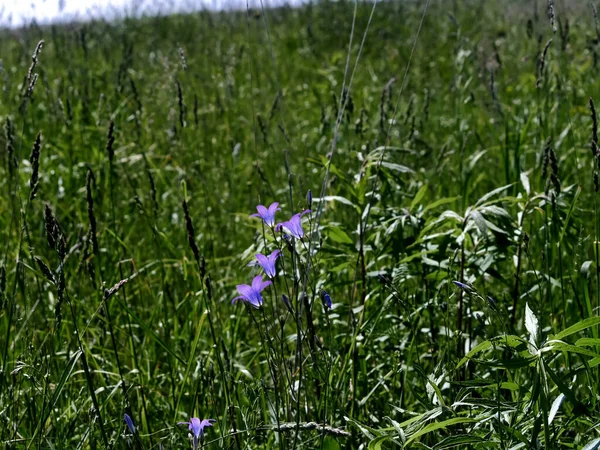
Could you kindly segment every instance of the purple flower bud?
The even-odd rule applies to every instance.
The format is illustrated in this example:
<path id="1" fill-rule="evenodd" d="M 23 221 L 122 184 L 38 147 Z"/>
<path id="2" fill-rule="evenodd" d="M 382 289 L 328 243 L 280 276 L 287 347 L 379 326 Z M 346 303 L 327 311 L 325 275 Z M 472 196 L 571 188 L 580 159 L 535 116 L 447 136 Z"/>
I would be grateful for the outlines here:
<path id="1" fill-rule="evenodd" d="M 322 290 L 321 293 L 321 299 L 324 305 L 327 309 L 331 309 L 332 307 L 332 300 L 329 294 L 324 290 Z"/>
<path id="2" fill-rule="evenodd" d="M 126 413 L 124 415 L 124 420 L 129 430 L 132 434 L 135 434 L 136 430 L 136 428 L 130 416 Z"/>
<path id="3" fill-rule="evenodd" d="M 284 304 L 290 313 L 293 314 L 293 312 L 290 301 L 288 296 L 284 294 L 282 294 L 282 299 Z"/>
<path id="4" fill-rule="evenodd" d="M 310 209 L 312 205 L 312 191 L 309 189 L 307 192 L 307 196 L 306 201 L 307 199 L 307 205 L 308 209 Z"/>
<path id="5" fill-rule="evenodd" d="M 457 281 L 452 281 L 455 285 L 465 291 L 469 292 L 472 290 L 471 287 L 464 283 Z"/>

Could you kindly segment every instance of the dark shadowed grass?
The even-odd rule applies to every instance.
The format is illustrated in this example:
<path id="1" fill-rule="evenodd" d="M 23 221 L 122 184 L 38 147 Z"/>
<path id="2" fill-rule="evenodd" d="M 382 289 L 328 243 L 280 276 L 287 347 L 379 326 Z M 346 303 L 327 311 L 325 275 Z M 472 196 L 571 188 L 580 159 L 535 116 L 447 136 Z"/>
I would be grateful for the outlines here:
<path id="1" fill-rule="evenodd" d="M 298 8 L 195 14 L 1 31 L 0 163 L 0 443 L 8 448 L 191 448 L 187 424 L 193 418 L 217 420 L 196 436 L 204 448 L 410 448 L 429 449 L 598 448 L 598 423 L 600 274 L 597 199 L 599 162 L 596 112 L 598 51 L 596 8 L 583 2 L 322 2 Z M 234 299 L 263 271 L 254 259 L 280 251 L 272 284 L 263 286 L 260 309 Z M 277 224 L 311 208 L 300 222 L 304 236 L 291 238 L 249 214 L 278 201 Z"/>

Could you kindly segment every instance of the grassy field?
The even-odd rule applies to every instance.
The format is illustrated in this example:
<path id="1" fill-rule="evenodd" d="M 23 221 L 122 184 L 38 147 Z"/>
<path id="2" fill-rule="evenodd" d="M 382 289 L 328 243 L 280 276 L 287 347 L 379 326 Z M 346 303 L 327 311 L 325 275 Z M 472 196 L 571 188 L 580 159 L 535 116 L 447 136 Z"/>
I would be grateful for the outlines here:
<path id="1" fill-rule="evenodd" d="M 594 5 L 581 1 L 422 1 L 414 2 L 321 2 L 300 8 L 195 14 L 0 31 L 0 358 L 0 447 L 9 449 L 192 448 L 261 449 L 600 449 L 600 155 L 594 99 L 600 108 L 600 33 Z M 250 217 L 275 202 L 276 216 Z M 267 262 L 254 255 L 273 255 Z"/>

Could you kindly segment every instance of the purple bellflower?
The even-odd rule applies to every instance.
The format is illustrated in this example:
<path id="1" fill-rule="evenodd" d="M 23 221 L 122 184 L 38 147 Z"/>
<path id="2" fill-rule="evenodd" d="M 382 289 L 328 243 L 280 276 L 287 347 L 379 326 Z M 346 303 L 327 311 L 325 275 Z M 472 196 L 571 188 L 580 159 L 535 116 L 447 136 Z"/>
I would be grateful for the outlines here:
<path id="1" fill-rule="evenodd" d="M 136 430 L 136 428 L 133 422 L 133 421 L 129 415 L 125 413 L 124 416 L 124 420 L 131 434 L 135 434 Z"/>
<path id="2" fill-rule="evenodd" d="M 275 225 L 275 217 L 276 211 L 282 210 L 278 207 L 279 203 L 274 201 L 268 208 L 262 205 L 258 205 L 257 208 L 258 213 L 252 214 L 251 213 L 250 217 L 260 217 L 264 222 L 267 226 L 272 227 Z"/>
<path id="3" fill-rule="evenodd" d="M 280 250 L 276 250 L 270 254 L 271 255 L 266 256 L 260 253 L 255 255 L 259 265 L 263 268 L 266 275 L 270 278 L 274 278 L 276 274 L 276 261 L 280 254 Z"/>
<path id="4" fill-rule="evenodd" d="M 178 425 L 188 425 L 189 432 L 193 434 L 194 444 L 194 450 L 198 450 L 198 442 L 204 438 L 204 430 L 206 427 L 213 426 L 213 423 L 217 420 L 211 419 L 205 419 L 201 420 L 198 418 L 194 417 L 188 422 L 178 422 Z"/>
<path id="5" fill-rule="evenodd" d="M 301 213 L 298 213 L 294 215 L 287 221 L 279 223 L 276 227 L 276 231 L 280 231 L 284 227 L 289 233 L 292 237 L 300 239 L 304 236 L 304 231 L 302 227 L 301 217 L 306 214 L 312 211 L 307 209 Z"/>
<path id="6" fill-rule="evenodd" d="M 262 275 L 257 275 L 253 280 L 251 285 L 243 284 L 235 286 L 241 295 L 237 297 L 232 300 L 232 305 L 237 300 L 241 300 L 246 302 L 253 306 L 253 307 L 258 308 L 263 304 L 263 299 L 261 293 L 262 289 L 263 290 L 273 282 L 269 281 L 262 281 Z"/>

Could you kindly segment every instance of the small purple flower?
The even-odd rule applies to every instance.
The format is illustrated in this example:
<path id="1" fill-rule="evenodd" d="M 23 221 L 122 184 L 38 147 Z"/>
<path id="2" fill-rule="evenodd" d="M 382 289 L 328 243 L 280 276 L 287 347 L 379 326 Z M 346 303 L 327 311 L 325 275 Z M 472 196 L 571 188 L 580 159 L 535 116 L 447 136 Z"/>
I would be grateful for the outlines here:
<path id="1" fill-rule="evenodd" d="M 332 307 L 332 300 L 329 294 L 324 290 L 322 290 L 321 293 L 321 299 L 323 303 L 327 309 L 331 309 Z"/>
<path id="2" fill-rule="evenodd" d="M 275 263 L 280 254 L 280 250 L 276 250 L 270 254 L 271 255 L 266 256 L 260 253 L 255 255 L 257 260 L 259 264 L 264 270 L 265 274 L 270 278 L 275 277 L 276 271 Z"/>
<path id="3" fill-rule="evenodd" d="M 284 227 L 289 233 L 292 237 L 300 239 L 304 236 L 304 231 L 302 227 L 301 218 L 304 215 L 312 211 L 307 209 L 301 213 L 298 213 L 294 215 L 287 221 L 279 223 L 276 227 L 276 231 L 280 231 Z"/>
<path id="4" fill-rule="evenodd" d="M 253 280 L 251 286 L 246 284 L 237 285 L 236 287 L 238 291 L 241 295 L 237 297 L 232 300 L 232 304 L 239 299 L 248 303 L 254 307 L 258 308 L 262 305 L 263 301 L 261 293 L 262 289 L 263 290 L 273 282 L 269 281 L 262 281 L 262 275 L 257 275 Z"/>
<path id="5" fill-rule="evenodd" d="M 205 419 L 201 420 L 198 418 L 194 417 L 188 422 L 178 422 L 178 425 L 188 425 L 189 431 L 193 434 L 194 440 L 194 449 L 197 450 L 198 448 L 198 442 L 204 438 L 204 430 L 206 427 L 213 426 L 213 423 L 217 421 L 213 419 Z"/>
<path id="6" fill-rule="evenodd" d="M 125 413 L 124 416 L 124 420 L 129 430 L 132 434 L 135 434 L 136 430 L 136 428 L 133 422 L 133 421 L 129 415 Z"/>
<path id="7" fill-rule="evenodd" d="M 262 205 L 258 205 L 257 208 L 258 213 L 252 214 L 251 213 L 250 217 L 260 217 L 264 222 L 267 226 L 272 227 L 275 225 L 275 217 L 276 211 L 282 210 L 278 207 L 279 203 L 274 201 L 268 208 Z"/>

